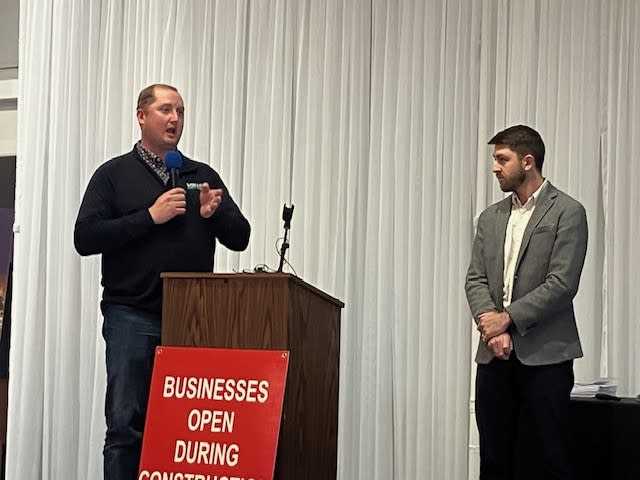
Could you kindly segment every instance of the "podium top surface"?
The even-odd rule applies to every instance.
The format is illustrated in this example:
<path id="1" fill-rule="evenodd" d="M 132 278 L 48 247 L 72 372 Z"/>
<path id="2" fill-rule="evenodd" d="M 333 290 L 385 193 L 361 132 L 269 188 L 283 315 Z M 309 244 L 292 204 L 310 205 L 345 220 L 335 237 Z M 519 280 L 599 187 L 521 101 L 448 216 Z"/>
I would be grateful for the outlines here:
<path id="1" fill-rule="evenodd" d="M 189 279 L 195 280 L 202 279 L 237 280 L 275 280 L 292 282 L 302 287 L 311 291 L 321 297 L 334 304 L 340 308 L 344 308 L 344 303 L 334 297 L 311 285 L 300 278 L 291 274 L 278 272 L 270 273 L 265 272 L 249 273 L 222 273 L 200 272 L 163 272 L 160 277 L 166 280 Z"/>

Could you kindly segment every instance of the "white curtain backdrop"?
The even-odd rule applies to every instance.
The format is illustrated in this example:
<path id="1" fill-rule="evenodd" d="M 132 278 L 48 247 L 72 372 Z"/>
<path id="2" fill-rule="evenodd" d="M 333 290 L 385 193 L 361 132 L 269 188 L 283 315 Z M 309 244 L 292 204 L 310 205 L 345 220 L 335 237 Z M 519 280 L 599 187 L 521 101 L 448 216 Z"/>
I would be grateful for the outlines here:
<path id="1" fill-rule="evenodd" d="M 637 244 L 640 175 L 634 161 L 640 154 L 640 32 L 640 5 L 634 0 L 405 0 L 394 2 L 382 0 L 100 0 L 21 1 L 15 256 L 7 479 L 102 479 L 104 355 L 99 308 L 99 258 L 80 259 L 73 249 L 72 234 L 77 210 L 89 177 L 104 160 L 130 149 L 139 136 L 134 109 L 138 90 L 153 82 L 172 83 L 182 92 L 187 109 L 182 151 L 217 168 L 254 229 L 249 249 L 240 254 L 218 249 L 215 271 L 243 270 L 262 263 L 277 266 L 276 241 L 282 231 L 282 203 L 295 203 L 289 260 L 300 277 L 346 302 L 342 319 L 338 478 L 345 480 L 466 479 L 475 475 L 477 459 L 468 460 L 474 425 L 469 413 L 472 344 L 476 341 L 462 288 L 473 236 L 473 218 L 501 195 L 491 174 L 489 137 L 515 122 L 537 127 L 548 145 L 544 176 L 587 206 L 591 240 L 576 308 L 586 357 L 576 363 L 576 378 L 587 381 L 601 375 L 617 376 L 624 394 L 640 394 L 639 296 L 632 292 L 640 280 Z"/>

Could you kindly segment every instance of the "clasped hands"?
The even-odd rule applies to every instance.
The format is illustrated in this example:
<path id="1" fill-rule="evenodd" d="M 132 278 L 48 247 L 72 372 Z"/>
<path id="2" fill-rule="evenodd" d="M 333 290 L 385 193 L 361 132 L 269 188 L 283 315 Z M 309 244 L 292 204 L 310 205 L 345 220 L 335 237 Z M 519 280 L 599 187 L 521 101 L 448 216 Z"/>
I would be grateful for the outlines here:
<path id="1" fill-rule="evenodd" d="M 153 205 L 148 210 L 155 224 L 163 224 L 175 217 L 186 213 L 186 194 L 184 188 L 176 187 L 165 192 L 157 198 Z M 208 183 L 203 183 L 200 187 L 199 200 L 200 198 L 200 215 L 205 219 L 210 218 L 217 209 L 222 201 L 223 189 L 210 189 Z"/>
<path id="2" fill-rule="evenodd" d="M 477 329 L 481 335 L 481 339 L 492 351 L 497 358 L 504 360 L 508 359 L 513 349 L 512 340 L 510 335 L 506 330 L 513 321 L 507 311 L 500 312 L 490 311 L 482 313 L 478 316 Z"/>

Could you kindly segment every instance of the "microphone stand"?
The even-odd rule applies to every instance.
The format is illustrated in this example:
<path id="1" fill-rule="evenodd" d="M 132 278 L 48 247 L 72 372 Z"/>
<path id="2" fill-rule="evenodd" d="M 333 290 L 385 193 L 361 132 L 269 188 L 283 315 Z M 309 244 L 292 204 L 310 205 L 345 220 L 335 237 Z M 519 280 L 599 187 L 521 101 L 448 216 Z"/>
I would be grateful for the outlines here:
<path id="1" fill-rule="evenodd" d="M 291 207 L 287 207 L 285 202 L 283 207 L 282 218 L 284 222 L 284 240 L 281 246 L 280 251 L 280 257 L 279 266 L 277 272 L 282 272 L 284 264 L 286 251 L 289 247 L 288 238 L 288 233 L 290 228 L 290 224 L 294 208 L 294 206 L 292 203 Z"/>

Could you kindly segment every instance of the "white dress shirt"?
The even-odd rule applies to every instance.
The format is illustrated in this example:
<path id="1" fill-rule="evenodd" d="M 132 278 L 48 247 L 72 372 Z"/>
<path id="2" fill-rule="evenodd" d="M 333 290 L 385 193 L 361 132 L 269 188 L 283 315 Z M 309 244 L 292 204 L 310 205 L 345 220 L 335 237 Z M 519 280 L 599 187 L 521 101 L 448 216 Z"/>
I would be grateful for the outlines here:
<path id="1" fill-rule="evenodd" d="M 547 184 L 546 178 L 541 186 L 529 197 L 524 205 L 522 205 L 516 193 L 512 193 L 512 203 L 511 212 L 507 226 L 504 247 L 503 298 L 503 305 L 505 308 L 511 303 L 513 290 L 515 269 L 524 233 L 526 227 L 531 217 L 534 210 L 541 191 Z"/>

